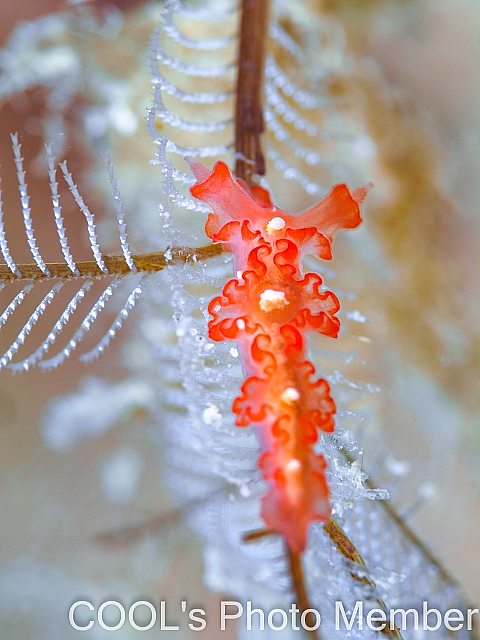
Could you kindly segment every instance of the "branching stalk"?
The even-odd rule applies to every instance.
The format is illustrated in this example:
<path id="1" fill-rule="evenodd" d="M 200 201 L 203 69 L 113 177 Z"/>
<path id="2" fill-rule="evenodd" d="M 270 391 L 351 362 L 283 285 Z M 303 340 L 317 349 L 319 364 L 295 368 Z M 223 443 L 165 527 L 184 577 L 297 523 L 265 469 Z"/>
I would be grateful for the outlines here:
<path id="1" fill-rule="evenodd" d="M 235 128 L 235 146 L 236 152 L 235 175 L 250 185 L 254 183 L 254 175 L 265 175 L 265 162 L 261 147 L 261 136 L 264 130 L 263 107 L 263 85 L 270 4 L 269 0 L 242 0 L 236 95 Z M 306 588 L 300 554 L 293 552 L 285 540 L 293 589 L 297 604 L 302 612 L 311 609 Z M 269 530 L 262 530 L 259 537 L 273 533 Z M 318 634 L 312 630 L 310 636 L 319 640 Z M 314 621 L 308 620 L 307 625 L 312 627 Z M 248 541 L 256 539 L 251 537 Z"/>
<path id="2" fill-rule="evenodd" d="M 342 529 L 334 519 L 330 518 L 324 525 L 324 530 L 341 555 L 353 565 L 350 575 L 355 580 L 371 587 L 373 592 L 377 591 L 375 583 L 367 577 L 354 570 L 355 563 L 366 569 L 363 559 L 357 549 Z M 302 612 L 312 608 L 308 599 L 300 554 L 296 554 L 289 549 L 287 544 L 287 551 L 293 588 L 299 607 Z M 249 532 L 243 536 L 243 543 L 249 543 L 254 542 L 266 537 L 280 534 L 274 530 L 263 528 Z M 381 632 L 388 638 L 399 640 L 403 640 L 400 632 L 395 625 L 392 631 L 387 624 Z M 380 598 L 375 601 L 383 610 L 387 610 L 385 604 Z M 307 626 L 313 626 L 313 621 L 307 621 Z M 317 633 L 314 637 L 318 637 Z"/>
<path id="3" fill-rule="evenodd" d="M 308 597 L 303 570 L 302 559 L 301 554 L 293 552 L 287 544 L 286 545 L 288 558 L 293 589 L 296 597 L 296 603 L 302 614 L 312 608 Z M 311 612 L 305 615 L 305 625 L 310 637 L 314 640 L 321 640 L 319 632 L 313 628 L 317 619 Z"/>
<path id="4" fill-rule="evenodd" d="M 374 593 L 376 590 L 376 585 L 372 580 L 359 572 L 355 571 L 355 564 L 365 568 L 365 562 L 358 551 L 343 530 L 332 517 L 324 524 L 324 531 L 341 554 L 345 558 L 353 565 L 350 575 L 355 580 L 371 587 Z M 390 625 L 386 624 L 381 631 L 386 637 L 399 640 L 402 640 L 402 636 L 395 624 L 394 629 L 390 629 Z M 382 610 L 387 611 L 385 603 L 379 597 L 376 602 Z"/>
<path id="5" fill-rule="evenodd" d="M 252 184 L 254 175 L 265 175 L 265 162 L 261 147 L 261 136 L 264 130 L 263 111 L 263 82 L 268 31 L 270 0 L 242 0 L 241 10 L 240 39 L 238 61 L 238 71 L 236 91 L 235 140 L 236 159 L 235 172 L 236 176 L 245 180 L 248 184 Z"/>
<path id="6" fill-rule="evenodd" d="M 66 263 L 46 263 L 50 276 L 45 275 L 34 263 L 17 265 L 21 275 L 16 277 L 6 265 L 0 265 L 0 283 L 27 280 L 36 282 L 53 279 L 70 280 L 85 277 L 104 277 L 110 275 L 127 275 L 132 272 L 127 264 L 123 255 L 104 256 L 104 261 L 109 273 L 102 272 L 95 260 L 76 262 L 79 275 L 74 275 Z M 185 248 L 175 247 L 166 252 L 160 252 L 131 255 L 138 272 L 148 273 L 162 270 L 169 264 L 193 262 L 202 261 L 222 253 L 222 247 L 219 243 L 198 248 Z"/>

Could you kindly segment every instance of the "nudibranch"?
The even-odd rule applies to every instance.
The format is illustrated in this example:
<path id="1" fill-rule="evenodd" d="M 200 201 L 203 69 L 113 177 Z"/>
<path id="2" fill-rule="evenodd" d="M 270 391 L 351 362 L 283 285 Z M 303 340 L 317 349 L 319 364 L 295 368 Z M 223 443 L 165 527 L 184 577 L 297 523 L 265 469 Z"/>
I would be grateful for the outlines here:
<path id="1" fill-rule="evenodd" d="M 360 205 L 365 198 L 370 185 L 350 191 L 345 184 L 336 185 L 322 201 L 298 215 L 290 214 L 273 205 L 268 191 L 260 186 L 249 186 L 241 180 L 233 178 L 226 164 L 218 161 L 212 171 L 186 158 L 197 181 L 190 190 L 192 195 L 212 208 L 206 224 L 206 233 L 214 243 L 221 243 L 226 251 L 233 253 L 236 278 L 226 282 L 221 297 L 216 297 L 209 303 L 209 337 L 215 341 L 236 340 L 246 379 L 232 407 L 238 427 L 253 424 L 259 439 L 262 453 L 258 463 L 269 489 L 262 500 L 261 515 L 267 527 L 282 534 L 293 552 L 300 553 L 306 548 L 309 525 L 314 521 L 327 521 L 331 512 L 325 458 L 313 450 L 319 431 L 331 432 L 334 428 L 335 405 L 326 379 L 314 379 L 315 368 L 307 358 L 306 332 L 310 331 L 336 338 L 341 324 L 336 315 L 341 305 L 333 292 L 321 290 L 322 280 L 316 273 L 302 274 L 301 258 L 308 253 L 329 261 L 332 257 L 331 246 L 335 233 L 341 229 L 354 229 L 361 224 Z"/>

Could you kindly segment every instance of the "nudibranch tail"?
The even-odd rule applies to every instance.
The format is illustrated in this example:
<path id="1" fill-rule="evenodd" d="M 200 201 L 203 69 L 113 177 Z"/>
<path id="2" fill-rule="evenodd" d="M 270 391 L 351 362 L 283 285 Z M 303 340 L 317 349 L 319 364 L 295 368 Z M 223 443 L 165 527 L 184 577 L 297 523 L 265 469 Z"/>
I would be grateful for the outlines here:
<path id="1" fill-rule="evenodd" d="M 233 253 L 235 270 L 239 277 L 226 282 L 221 295 L 210 301 L 209 337 L 215 341 L 236 340 L 246 379 L 232 407 L 238 427 L 254 425 L 263 451 L 258 464 L 269 487 L 262 501 L 261 515 L 267 527 L 282 534 L 293 552 L 300 553 L 306 548 L 309 526 L 314 521 L 327 521 L 331 513 L 329 488 L 326 477 L 326 460 L 313 449 L 320 432 L 333 432 L 335 407 L 327 381 L 315 378 L 315 367 L 307 359 L 306 332 L 313 331 L 328 337 L 337 337 L 341 323 L 336 316 L 341 305 L 333 292 L 321 290 L 322 280 L 318 274 L 302 272 L 301 258 L 307 253 L 331 260 L 331 244 L 337 230 L 357 228 L 361 223 L 360 206 L 371 186 L 356 188 L 352 194 L 345 184 L 336 185 L 322 201 L 300 214 L 290 214 L 273 205 L 268 191 L 259 186 L 250 187 L 240 180 L 234 180 L 227 166 L 218 161 L 211 172 L 199 163 L 189 161 L 197 182 L 191 189 L 191 194 L 213 208 L 206 225 L 207 235 Z"/>

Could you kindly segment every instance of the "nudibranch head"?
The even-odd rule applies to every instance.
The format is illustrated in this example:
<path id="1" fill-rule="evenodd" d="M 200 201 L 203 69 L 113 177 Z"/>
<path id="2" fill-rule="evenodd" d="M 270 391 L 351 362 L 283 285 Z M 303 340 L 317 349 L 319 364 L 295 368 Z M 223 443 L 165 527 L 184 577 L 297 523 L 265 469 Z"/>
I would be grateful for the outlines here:
<path id="1" fill-rule="evenodd" d="M 305 252 L 313 253 L 327 259 L 331 257 L 330 252 L 324 247 L 332 242 L 336 232 L 341 229 L 353 229 L 361 225 L 360 205 L 371 186 L 360 187 L 351 192 L 346 184 L 337 184 L 324 199 L 312 207 L 298 214 L 291 214 L 280 209 L 273 204 L 267 190 L 258 185 L 249 186 L 241 180 L 233 178 L 227 165 L 219 160 L 211 171 L 200 163 L 186 158 L 197 181 L 190 189 L 192 195 L 211 207 L 213 211 L 209 216 L 206 227 L 207 234 L 216 242 L 228 242 L 238 230 L 238 225 L 242 225 L 246 220 L 249 231 L 254 234 L 257 232 L 268 237 L 281 235 L 292 236 L 298 241 L 303 240 Z M 313 233 L 300 233 L 311 230 Z"/>

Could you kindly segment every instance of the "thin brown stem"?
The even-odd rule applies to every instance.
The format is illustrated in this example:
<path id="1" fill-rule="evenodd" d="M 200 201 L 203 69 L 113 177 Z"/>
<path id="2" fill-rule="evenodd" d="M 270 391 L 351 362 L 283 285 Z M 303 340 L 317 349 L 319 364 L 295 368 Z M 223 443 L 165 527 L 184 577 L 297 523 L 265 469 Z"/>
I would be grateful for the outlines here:
<path id="1" fill-rule="evenodd" d="M 292 589 L 294 593 L 297 606 L 302 614 L 312 608 L 309 600 L 305 582 L 301 554 L 293 551 L 289 546 L 286 540 L 284 540 L 286 549 L 286 553 L 289 564 L 289 572 L 292 583 Z M 242 540 L 245 544 L 257 541 L 265 537 L 274 536 L 281 536 L 280 532 L 267 528 L 261 528 L 249 532 L 243 535 Z M 315 625 L 316 621 L 314 614 L 309 612 L 305 617 L 305 626 L 310 628 L 305 630 L 313 640 L 321 640 L 317 630 L 312 629 Z"/>
<path id="2" fill-rule="evenodd" d="M 305 582 L 301 554 L 292 551 L 288 544 L 286 543 L 288 562 L 289 560 L 290 573 L 292 581 L 292 585 L 296 600 L 296 604 L 299 608 L 302 614 L 312 608 L 309 600 Z M 309 612 L 305 617 L 305 626 L 310 628 L 305 630 L 309 633 L 310 637 L 316 640 L 321 640 L 317 630 L 313 630 L 316 620 L 314 614 Z"/>
<path id="3" fill-rule="evenodd" d="M 39 281 L 52 279 L 69 280 L 79 278 L 92 277 L 96 278 L 108 275 L 127 275 L 131 272 L 122 255 L 112 255 L 102 257 L 108 270 L 107 274 L 100 269 L 95 261 L 84 261 L 75 263 L 79 273 L 74 275 L 66 263 L 46 263 L 51 276 L 47 276 L 34 264 L 17 264 L 18 269 L 21 273 L 21 277 L 14 275 L 6 265 L 0 265 L 0 283 L 24 280 Z M 221 243 L 197 248 L 183 248 L 175 247 L 170 250 L 171 258 L 167 259 L 164 252 L 159 252 L 133 255 L 132 259 L 138 271 L 145 273 L 163 270 L 169 264 L 182 264 L 205 260 L 223 252 Z"/>
<path id="4" fill-rule="evenodd" d="M 292 551 L 285 539 L 286 552 L 289 564 L 290 574 L 292 582 L 292 589 L 295 595 L 296 604 L 302 614 L 312 608 L 309 600 L 304 577 L 301 554 Z M 264 537 L 273 536 L 281 536 L 280 532 L 267 528 L 261 528 L 247 533 L 243 535 L 242 540 L 245 544 L 257 541 Z M 314 614 L 308 613 L 305 617 L 305 625 L 311 629 L 305 629 L 314 640 L 321 640 L 317 631 L 313 629 L 316 621 Z"/>
<path id="5" fill-rule="evenodd" d="M 183 521 L 186 514 L 192 509 L 197 508 L 203 505 L 205 501 L 201 499 L 193 499 L 183 503 L 180 508 L 173 509 L 138 524 L 124 527 L 111 531 L 96 534 L 93 539 L 96 542 L 108 547 L 116 547 L 129 546 L 138 543 L 148 537 L 158 535 L 166 530 L 171 529 Z M 222 493 L 222 489 L 219 489 L 209 494 L 209 499 Z"/>
<path id="6" fill-rule="evenodd" d="M 157 534 L 160 530 L 174 526 L 181 522 L 184 516 L 184 512 L 180 509 L 176 509 L 151 519 L 139 525 L 134 525 L 121 528 L 117 530 L 94 535 L 94 541 L 99 543 L 107 547 L 113 547 L 118 548 L 135 544 L 148 537 Z"/>
<path id="7" fill-rule="evenodd" d="M 343 530 L 332 517 L 324 524 L 324 531 L 328 536 L 339 552 L 350 562 L 365 567 L 365 562 L 358 551 Z M 360 582 L 371 587 L 373 592 L 377 590 L 374 582 L 366 576 L 353 570 L 349 573 L 355 581 Z M 394 629 L 390 629 L 390 625 L 386 624 L 380 632 L 389 638 L 394 638 L 398 640 L 402 640 L 402 636 L 395 624 Z M 386 604 L 378 597 L 375 602 L 384 610 L 386 610 Z"/>
<path id="8" fill-rule="evenodd" d="M 252 184 L 254 175 L 265 175 L 265 162 L 261 147 L 261 135 L 264 129 L 263 112 L 263 84 L 267 37 L 268 33 L 270 0 L 241 0 L 241 10 L 240 38 L 238 60 L 238 71 L 236 91 L 235 134 L 236 163 L 235 168 L 235 175 L 245 180 L 248 184 Z"/>
<path id="9" fill-rule="evenodd" d="M 270 529 L 266 528 L 257 529 L 246 533 L 242 536 L 242 542 L 247 544 L 255 542 L 265 537 L 270 536 L 281 535 L 277 531 Z"/>
<path id="10" fill-rule="evenodd" d="M 353 544 L 343 530 L 333 518 L 331 518 L 324 524 L 324 531 L 329 537 L 340 553 L 348 560 L 359 564 L 365 566 L 363 559 Z"/>

